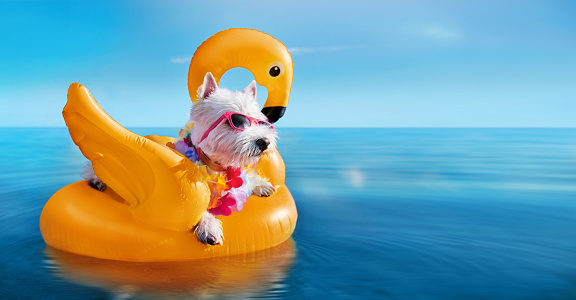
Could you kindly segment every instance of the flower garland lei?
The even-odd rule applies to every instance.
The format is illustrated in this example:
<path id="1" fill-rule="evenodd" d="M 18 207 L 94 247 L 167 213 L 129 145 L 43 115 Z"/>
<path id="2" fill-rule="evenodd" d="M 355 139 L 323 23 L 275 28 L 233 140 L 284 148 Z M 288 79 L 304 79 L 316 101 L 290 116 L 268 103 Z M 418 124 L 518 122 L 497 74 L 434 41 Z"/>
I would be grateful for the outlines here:
<path id="1" fill-rule="evenodd" d="M 207 210 L 214 215 L 219 215 L 228 216 L 233 212 L 238 212 L 243 209 L 244 204 L 252 193 L 254 185 L 251 183 L 256 181 L 259 176 L 257 172 L 249 166 L 242 168 L 238 167 L 234 168 L 230 167 L 226 171 L 210 175 L 206 172 L 203 172 L 212 191 L 210 204 Z M 194 122 L 188 122 L 184 128 L 180 130 L 179 137 L 175 142 L 174 149 L 189 159 L 200 167 L 204 166 L 190 140 L 191 130 L 194 126 Z"/>

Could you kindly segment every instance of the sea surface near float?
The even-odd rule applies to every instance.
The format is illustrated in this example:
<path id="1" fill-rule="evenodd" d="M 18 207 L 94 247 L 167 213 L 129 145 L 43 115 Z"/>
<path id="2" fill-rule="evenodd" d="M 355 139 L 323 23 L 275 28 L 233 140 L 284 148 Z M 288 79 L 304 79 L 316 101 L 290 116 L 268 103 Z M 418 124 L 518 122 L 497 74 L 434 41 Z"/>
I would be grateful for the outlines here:
<path id="1" fill-rule="evenodd" d="M 0 128 L 0 299 L 87 299 L 244 298 L 305 299 L 576 299 L 576 129 L 292 129 L 280 127 L 278 147 L 288 169 L 286 183 L 294 197 L 299 211 L 298 225 L 291 241 L 275 249 L 249 255 L 208 261 L 157 263 L 128 263 L 94 259 L 72 255 L 46 247 L 40 234 L 38 220 L 43 204 L 61 187 L 78 180 L 84 158 L 70 139 L 66 128 Z M 179 129 L 165 128 L 132 129 L 139 134 L 175 135 Z"/>

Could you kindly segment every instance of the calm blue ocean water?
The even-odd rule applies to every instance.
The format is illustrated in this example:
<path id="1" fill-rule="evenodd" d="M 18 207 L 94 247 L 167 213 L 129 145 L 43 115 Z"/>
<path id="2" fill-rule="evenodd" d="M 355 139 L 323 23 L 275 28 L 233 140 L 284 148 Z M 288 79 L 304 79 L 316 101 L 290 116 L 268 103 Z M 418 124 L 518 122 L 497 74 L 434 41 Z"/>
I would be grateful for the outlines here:
<path id="1" fill-rule="evenodd" d="M 279 149 L 286 163 L 288 185 L 297 203 L 299 218 L 292 242 L 262 253 L 207 262 L 139 263 L 121 263 L 70 255 L 46 247 L 40 235 L 38 221 L 43 206 L 51 195 L 65 185 L 78 180 L 84 158 L 70 139 L 66 129 L 0 129 L 0 299 L 167 299 L 183 298 L 376 299 L 576 299 L 576 129 L 280 129 Z M 175 135 L 178 129 L 134 129 L 139 134 Z"/>

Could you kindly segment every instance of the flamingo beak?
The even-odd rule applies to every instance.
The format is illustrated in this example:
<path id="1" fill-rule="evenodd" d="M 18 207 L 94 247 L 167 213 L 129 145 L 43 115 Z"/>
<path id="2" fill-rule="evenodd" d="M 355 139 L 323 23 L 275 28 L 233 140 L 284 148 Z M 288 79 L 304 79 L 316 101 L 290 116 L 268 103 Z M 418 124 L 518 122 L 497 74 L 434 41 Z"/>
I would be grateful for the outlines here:
<path id="1" fill-rule="evenodd" d="M 261 112 L 267 117 L 270 123 L 274 123 L 280 119 L 284 114 L 286 110 L 286 107 L 280 106 L 270 106 L 268 107 L 264 107 Z"/>

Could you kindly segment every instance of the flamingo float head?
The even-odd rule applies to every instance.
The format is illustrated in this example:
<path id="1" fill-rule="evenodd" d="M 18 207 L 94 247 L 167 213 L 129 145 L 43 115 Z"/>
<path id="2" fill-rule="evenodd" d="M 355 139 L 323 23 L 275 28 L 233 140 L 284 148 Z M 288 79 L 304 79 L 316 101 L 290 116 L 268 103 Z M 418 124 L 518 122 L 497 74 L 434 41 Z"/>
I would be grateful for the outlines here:
<path id="1" fill-rule="evenodd" d="M 292 58 L 286 46 L 272 36 L 256 30 L 235 28 L 218 32 L 200 45 L 194 54 L 189 68 L 188 83 L 189 92 L 193 102 L 198 101 L 197 89 L 202 85 L 205 74 L 210 71 L 218 83 L 225 72 L 233 68 L 241 67 L 250 71 L 259 85 L 265 86 L 268 90 L 268 97 L 263 107 L 262 111 L 267 117 L 270 122 L 274 123 L 283 116 L 288 104 L 293 77 L 293 67 Z"/>

